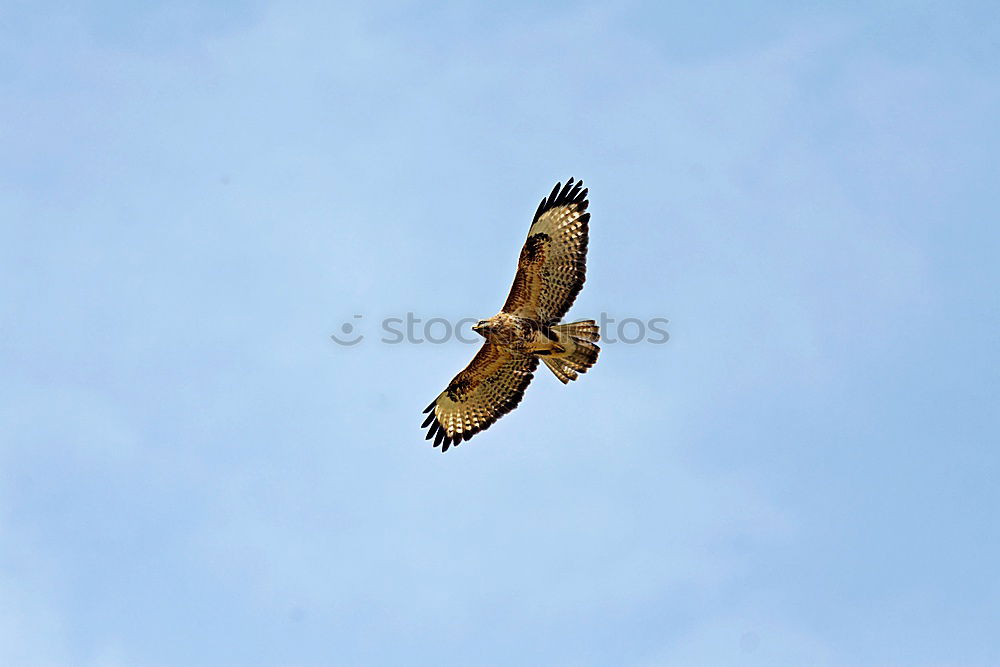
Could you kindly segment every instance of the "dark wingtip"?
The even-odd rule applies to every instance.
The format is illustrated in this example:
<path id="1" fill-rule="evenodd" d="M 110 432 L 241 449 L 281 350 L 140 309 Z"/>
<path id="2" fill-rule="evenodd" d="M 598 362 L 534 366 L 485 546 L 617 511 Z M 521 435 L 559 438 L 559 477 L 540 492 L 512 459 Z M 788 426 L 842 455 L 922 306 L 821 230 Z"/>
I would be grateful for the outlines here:
<path id="1" fill-rule="evenodd" d="M 585 209 L 587 202 L 588 189 L 583 187 L 583 181 L 570 177 L 565 184 L 557 182 L 548 196 L 542 200 L 532 220 L 532 225 L 544 213 L 558 206 L 573 204 L 579 204 Z"/>
<path id="2" fill-rule="evenodd" d="M 548 198 L 550 201 L 556 198 L 562 186 L 561 182 L 557 182 L 553 188 Z"/>
<path id="3" fill-rule="evenodd" d="M 573 184 L 573 180 L 571 177 L 566 183 L 560 193 L 559 199 L 567 199 L 572 189 Z"/>
<path id="4" fill-rule="evenodd" d="M 432 410 L 435 407 L 437 398 L 434 400 L 421 412 L 425 414 Z"/>

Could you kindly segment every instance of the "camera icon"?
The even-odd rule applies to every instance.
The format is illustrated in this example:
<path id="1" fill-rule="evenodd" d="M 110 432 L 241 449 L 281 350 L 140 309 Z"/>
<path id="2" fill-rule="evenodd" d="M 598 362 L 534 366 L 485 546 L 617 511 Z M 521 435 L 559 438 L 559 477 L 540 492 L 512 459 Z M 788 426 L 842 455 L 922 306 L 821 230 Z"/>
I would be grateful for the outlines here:
<path id="1" fill-rule="evenodd" d="M 359 343 L 363 340 L 364 335 L 359 333 L 352 339 L 343 339 L 335 333 L 329 336 L 338 345 L 350 347 Z M 350 337 L 355 331 L 355 325 L 350 322 L 344 322 L 340 328 L 341 333 L 346 337 Z M 355 319 L 361 319 L 363 316 L 359 314 L 352 317 Z"/>

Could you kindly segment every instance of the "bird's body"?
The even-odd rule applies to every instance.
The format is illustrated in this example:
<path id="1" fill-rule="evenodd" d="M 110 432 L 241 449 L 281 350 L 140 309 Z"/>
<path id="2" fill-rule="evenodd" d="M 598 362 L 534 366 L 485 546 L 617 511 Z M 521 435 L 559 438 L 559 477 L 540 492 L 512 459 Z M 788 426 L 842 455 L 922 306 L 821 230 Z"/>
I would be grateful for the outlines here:
<path id="1" fill-rule="evenodd" d="M 565 186 L 557 184 L 548 198 L 543 199 L 537 210 L 520 256 L 513 286 L 500 313 L 478 323 L 472 328 L 486 340 L 472 361 L 426 409 L 429 414 L 422 426 L 430 428 L 427 434 L 443 451 L 485 429 L 519 403 L 541 359 L 563 384 L 575 379 L 597 362 L 599 329 L 593 320 L 558 325 L 581 289 L 585 279 L 589 219 L 587 193 L 580 183 L 570 179 Z"/>
<path id="2" fill-rule="evenodd" d="M 586 357 L 588 352 L 595 351 L 592 359 L 596 361 L 597 345 L 585 345 L 599 340 L 599 333 L 596 323 L 590 320 L 566 325 L 548 325 L 536 320 L 502 312 L 478 324 L 473 329 L 485 337 L 488 342 L 504 349 L 513 355 L 535 355 L 550 364 L 560 365 L 564 361 L 570 361 L 582 356 Z M 591 364 L 586 364 L 579 372 L 584 372 Z M 565 384 L 567 380 L 555 373 Z"/>
<path id="3" fill-rule="evenodd" d="M 559 340 L 550 327 L 532 319 L 501 312 L 475 326 L 474 330 L 492 344 L 501 346 L 514 354 L 549 354 L 560 351 L 557 344 Z"/>

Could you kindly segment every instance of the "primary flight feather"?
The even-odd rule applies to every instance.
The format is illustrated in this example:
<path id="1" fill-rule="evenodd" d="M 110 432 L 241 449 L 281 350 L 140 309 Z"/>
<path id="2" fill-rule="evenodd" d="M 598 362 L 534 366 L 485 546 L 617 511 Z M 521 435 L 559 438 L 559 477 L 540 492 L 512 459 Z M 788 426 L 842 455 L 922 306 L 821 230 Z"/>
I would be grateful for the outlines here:
<path id="1" fill-rule="evenodd" d="M 581 290 L 585 280 L 589 220 L 587 191 L 582 182 L 571 179 L 564 185 L 557 183 L 548 197 L 543 198 L 535 214 L 519 258 L 517 271 L 508 298 L 497 315 L 477 323 L 472 329 L 485 338 L 485 342 L 471 362 L 423 412 L 429 413 L 422 426 L 429 429 L 426 436 L 444 451 L 483 430 L 517 406 L 541 359 L 564 385 L 597 362 L 599 329 L 593 320 L 558 325 Z"/>

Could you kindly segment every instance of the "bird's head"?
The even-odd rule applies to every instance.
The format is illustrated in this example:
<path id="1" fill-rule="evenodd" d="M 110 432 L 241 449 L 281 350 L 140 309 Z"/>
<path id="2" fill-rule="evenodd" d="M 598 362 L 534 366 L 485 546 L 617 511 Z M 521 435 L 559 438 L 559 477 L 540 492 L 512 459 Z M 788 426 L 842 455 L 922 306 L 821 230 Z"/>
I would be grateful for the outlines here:
<path id="1" fill-rule="evenodd" d="M 474 331 L 485 338 L 487 334 L 490 330 L 490 323 L 486 320 L 480 320 L 472 327 L 473 331 Z"/>

